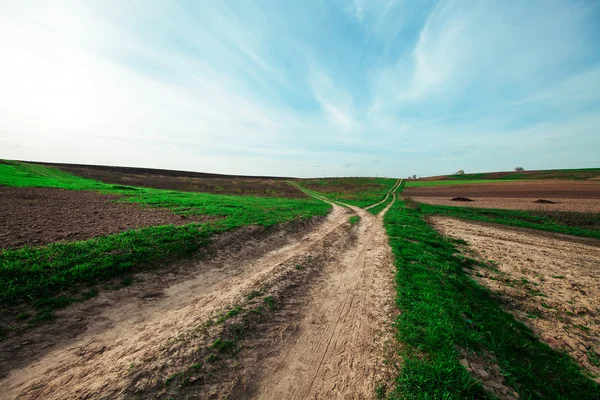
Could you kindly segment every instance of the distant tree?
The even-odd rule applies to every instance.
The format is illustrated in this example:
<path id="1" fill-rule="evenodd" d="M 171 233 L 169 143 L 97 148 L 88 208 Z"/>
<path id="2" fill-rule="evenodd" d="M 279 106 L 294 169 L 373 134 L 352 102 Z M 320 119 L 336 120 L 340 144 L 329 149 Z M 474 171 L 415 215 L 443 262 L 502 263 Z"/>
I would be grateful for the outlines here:
<path id="1" fill-rule="evenodd" d="M 463 170 L 459 170 L 455 172 L 454 175 L 464 175 L 465 173 L 465 171 Z"/>
<path id="2" fill-rule="evenodd" d="M 514 171 L 519 172 L 525 171 L 524 170 L 524 168 L 522 167 L 516 167 L 515 166 Z"/>
<path id="3" fill-rule="evenodd" d="M 412 179 L 417 179 L 417 175 L 415 173 L 412 177 Z"/>

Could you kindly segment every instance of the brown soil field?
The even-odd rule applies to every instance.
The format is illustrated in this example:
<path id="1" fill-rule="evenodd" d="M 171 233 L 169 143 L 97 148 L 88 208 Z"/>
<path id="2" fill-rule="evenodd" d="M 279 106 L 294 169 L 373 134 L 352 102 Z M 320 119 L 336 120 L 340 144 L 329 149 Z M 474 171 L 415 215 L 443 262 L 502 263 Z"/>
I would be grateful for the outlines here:
<path id="1" fill-rule="evenodd" d="M 446 197 L 450 199 L 456 197 L 466 197 L 470 198 L 481 197 L 520 198 L 543 199 L 560 201 L 560 199 L 581 199 L 600 200 L 600 181 L 572 181 L 550 180 L 541 180 L 537 181 L 502 181 L 491 183 L 440 186 L 432 187 L 406 187 L 402 195 L 413 197 Z"/>
<path id="2" fill-rule="evenodd" d="M 119 203 L 115 201 L 119 197 L 84 191 L 75 191 L 51 188 L 32 188 L 0 187 L 0 248 L 17 248 L 26 245 L 37 246 L 62 241 L 74 241 L 112 234 L 143 227 L 161 225 L 183 225 L 196 221 L 201 222 L 209 220 L 209 217 L 197 216 L 184 218 L 165 209 L 143 208 L 136 204 Z"/>
<path id="3" fill-rule="evenodd" d="M 95 166 L 64 164 L 43 164 L 56 167 L 66 172 L 79 176 L 113 184 L 156 188 L 161 189 L 222 194 L 274 197 L 300 198 L 307 197 L 304 193 L 286 182 L 284 178 L 231 176 L 225 175 L 163 170 L 136 168 Z"/>
<path id="4" fill-rule="evenodd" d="M 421 203 L 437 205 L 482 208 L 507 209 L 518 210 L 528 210 L 545 212 L 560 211 L 578 212 L 585 213 L 600 213 L 600 200 L 594 199 L 574 199 L 562 198 L 553 200 L 554 204 L 544 204 L 536 203 L 534 198 L 496 197 L 479 197 L 473 196 L 468 198 L 474 201 L 466 202 L 453 201 L 450 197 L 424 197 L 416 196 L 411 198 L 415 201 Z"/>
<path id="5" fill-rule="evenodd" d="M 432 217 L 429 222 L 444 235 L 465 240 L 468 244 L 463 251 L 487 264 L 468 271 L 477 281 L 499 296 L 505 309 L 527 325 L 549 346 L 566 352 L 584 368 L 596 376 L 595 380 L 600 382 L 600 367 L 598 363 L 600 352 L 600 240 L 576 238 L 564 235 L 543 234 L 516 228 L 507 228 L 496 225 L 470 222 L 444 217 Z"/>
<path id="6" fill-rule="evenodd" d="M 72 305 L 58 312 L 56 320 L 29 329 L 0 341 L 0 398 L 56 399 L 73 398 L 165 398 L 240 399 L 371 398 L 379 382 L 392 382 L 392 363 L 384 365 L 384 358 L 393 359 L 391 322 L 394 318 L 394 266 L 382 219 L 387 209 L 376 217 L 356 207 L 344 208 L 333 204 L 333 211 L 325 218 L 302 223 L 291 223 L 275 229 L 249 227 L 215 237 L 207 252 L 176 263 L 164 269 L 135 275 L 131 286 L 118 291 L 103 292 L 89 301 Z M 240 342 L 236 351 L 218 350 L 216 344 L 231 344 L 234 338 Z M 353 226 L 348 222 L 351 215 L 360 215 L 360 221 Z"/>

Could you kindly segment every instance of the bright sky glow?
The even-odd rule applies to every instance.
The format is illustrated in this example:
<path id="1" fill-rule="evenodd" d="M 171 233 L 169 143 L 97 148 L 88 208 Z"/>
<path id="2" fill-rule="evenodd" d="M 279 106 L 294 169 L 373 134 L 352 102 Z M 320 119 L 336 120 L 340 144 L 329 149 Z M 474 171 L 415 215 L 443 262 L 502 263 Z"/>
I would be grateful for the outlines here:
<path id="1" fill-rule="evenodd" d="M 518 165 L 530 169 L 600 167 L 600 2 L 575 0 L 503 1 L 336 0 L 192 1 L 129 1 L 95 0 L 53 1 L 0 0 L 0 158 L 161 168 L 254 175 L 319 176 L 393 176 L 446 174 L 461 169 L 470 172 L 509 170 Z"/>

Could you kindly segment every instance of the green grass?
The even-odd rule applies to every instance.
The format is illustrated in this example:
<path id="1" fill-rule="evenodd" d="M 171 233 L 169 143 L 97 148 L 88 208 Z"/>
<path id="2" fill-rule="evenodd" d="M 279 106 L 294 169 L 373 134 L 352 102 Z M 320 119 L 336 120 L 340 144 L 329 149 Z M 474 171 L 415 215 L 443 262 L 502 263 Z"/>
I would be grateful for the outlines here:
<path id="1" fill-rule="evenodd" d="M 334 201 L 342 202 L 353 206 L 364 207 L 371 205 L 383 200 L 389 190 L 393 187 L 397 180 L 389 178 L 326 178 L 324 179 L 305 179 L 296 181 L 296 184 L 305 189 L 316 192 L 320 195 Z"/>
<path id="2" fill-rule="evenodd" d="M 352 225 L 354 225 L 358 223 L 360 219 L 360 217 L 356 215 L 349 217 L 349 223 Z"/>
<path id="3" fill-rule="evenodd" d="M 489 222 L 518 227 L 528 228 L 571 235 L 600 239 L 600 229 L 596 228 L 600 223 L 600 214 L 588 214 L 564 212 L 555 213 L 548 213 L 533 211 L 510 210 L 498 209 L 488 209 L 420 204 L 421 212 L 425 214 L 447 216 L 470 220 Z M 589 228 L 583 228 L 579 226 L 585 226 Z"/>
<path id="4" fill-rule="evenodd" d="M 377 215 L 387 207 L 394 199 L 393 195 L 390 194 L 386 201 L 379 205 L 366 210 L 370 213 L 374 215 Z M 394 192 L 394 193 L 398 194 L 402 192 L 406 184 L 406 180 L 402 180 L 401 184 L 399 186 Z"/>
<path id="5" fill-rule="evenodd" d="M 165 226 L 144 228 L 78 242 L 58 243 L 40 247 L 25 247 L 14 250 L 0 249 L 0 306 L 4 308 L 23 303 L 34 303 L 39 300 L 55 298 L 65 291 L 74 302 L 83 299 L 78 293 L 78 284 L 92 285 L 112 278 L 125 276 L 123 282 L 128 283 L 127 275 L 133 272 L 163 265 L 175 259 L 189 255 L 208 243 L 210 236 L 216 233 L 248 225 L 272 226 L 279 223 L 326 214 L 331 206 L 313 198 L 301 199 L 219 195 L 111 185 L 71 175 L 54 168 L 17 162 L 0 163 L 0 185 L 23 187 L 31 186 L 60 188 L 72 190 L 91 190 L 121 196 L 119 201 L 135 203 L 145 207 L 156 207 L 172 209 L 174 213 L 185 215 L 210 215 L 220 218 L 205 224 L 192 223 L 184 226 Z M 61 305 L 50 303 L 37 308 L 43 313 Z"/>
<path id="6" fill-rule="evenodd" d="M 61 171 L 55 168 L 18 162 L 10 162 L 10 164 L 0 164 L 0 186 L 31 187 L 48 187 L 75 190 L 91 190 L 113 195 L 122 196 L 120 201 L 139 204 L 143 206 L 165 208 L 171 209 L 174 213 L 184 215 L 209 215 L 225 218 L 216 224 L 228 228 L 252 224 L 267 226 L 300 218 L 306 218 L 316 215 L 325 215 L 331 207 L 322 202 L 311 198 L 304 199 L 220 195 L 192 192 L 185 192 L 107 184 L 101 182 L 75 176 Z"/>
<path id="7" fill-rule="evenodd" d="M 120 190 L 111 185 L 89 179 L 78 177 L 62 171 L 58 169 L 45 166 L 14 161 L 4 161 L 0 166 L 0 186 L 29 187 L 48 187 L 61 188 L 73 190 L 101 190 L 105 191 Z"/>
<path id="8" fill-rule="evenodd" d="M 399 341 L 403 344 L 402 350 L 403 364 L 390 398 L 431 399 L 492 398 L 459 362 L 459 349 L 477 354 L 481 357 L 492 354 L 508 385 L 517 391 L 522 399 L 600 399 L 600 386 L 586 377 L 579 367 L 566 354 L 557 352 L 538 340 L 531 330 L 504 311 L 488 290 L 480 286 L 463 271 L 475 262 L 458 254 L 452 241 L 443 237 L 428 225 L 417 210 L 405 209 L 403 202 L 396 202 L 383 218 L 396 261 L 397 306 L 400 314 L 395 324 Z"/>
<path id="9" fill-rule="evenodd" d="M 458 175 L 449 175 L 440 177 L 440 180 L 483 180 L 487 179 L 494 180 L 511 180 L 534 179 L 556 179 L 579 180 L 585 180 L 595 178 L 600 176 L 600 168 L 584 168 L 582 169 L 543 170 L 533 171 L 527 171 L 517 172 L 511 171 L 497 172 L 477 173 Z"/>
<path id="10" fill-rule="evenodd" d="M 243 309 L 242 307 L 238 306 L 237 306 L 232 309 L 229 310 L 224 314 L 217 318 L 216 323 L 220 324 L 224 322 L 228 319 L 233 317 L 239 314 Z"/>
<path id="11" fill-rule="evenodd" d="M 378 205 L 367 210 L 367 211 L 373 215 L 376 215 L 380 213 L 384 209 L 393 201 L 394 197 L 393 195 L 390 195 L 384 202 Z"/>

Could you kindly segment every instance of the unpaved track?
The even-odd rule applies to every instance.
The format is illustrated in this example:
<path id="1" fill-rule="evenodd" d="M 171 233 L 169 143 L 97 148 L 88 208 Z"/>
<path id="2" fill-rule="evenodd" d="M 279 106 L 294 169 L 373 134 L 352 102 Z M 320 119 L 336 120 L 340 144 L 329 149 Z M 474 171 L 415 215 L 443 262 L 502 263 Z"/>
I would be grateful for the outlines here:
<path id="1" fill-rule="evenodd" d="M 326 278 L 314 287 L 306 304 L 301 308 L 296 326 L 296 334 L 271 343 L 280 350 L 271 358 L 265 359 L 257 368 L 257 382 L 250 390 L 255 399 L 360 399 L 373 398 L 378 380 L 384 380 L 382 369 L 382 348 L 390 333 L 384 328 L 389 319 L 393 304 L 393 270 L 392 257 L 382 220 L 384 211 L 377 218 L 357 207 L 350 207 L 362 218 L 357 245 L 343 255 L 336 264 L 329 265 L 325 272 Z"/>
<path id="2" fill-rule="evenodd" d="M 62 399 L 69 398 L 131 398 L 129 371 L 133 366 L 164 371 L 162 367 L 140 362 L 146 359 L 167 367 L 172 361 L 163 350 L 165 343 L 192 331 L 219 312 L 240 301 L 249 291 L 274 275 L 283 264 L 323 245 L 325 239 L 333 234 L 343 235 L 348 224 L 348 211 L 334 204 L 334 209 L 323 223 L 305 237 L 252 260 L 233 254 L 214 262 L 206 261 L 195 277 L 171 286 L 158 295 L 145 299 L 133 299 L 102 309 L 88 321 L 87 330 L 72 342 L 64 342 L 27 365 L 12 369 L 0 382 L 0 398 Z M 255 359 L 256 366 L 246 375 L 256 375 L 256 384 L 243 390 L 244 398 L 253 390 L 257 398 L 372 398 L 378 375 L 386 326 L 393 306 L 393 277 L 391 255 L 381 217 L 375 217 L 361 209 L 350 207 L 361 216 L 357 245 L 329 260 L 311 287 L 308 301 L 294 303 L 297 327 L 286 341 L 272 342 L 268 357 L 261 356 Z"/>
<path id="3" fill-rule="evenodd" d="M 383 203 L 387 201 L 390 195 L 394 196 L 395 191 L 397 190 L 400 185 L 402 181 L 402 179 L 398 179 L 396 183 L 394 185 L 387 193 L 384 199 L 379 202 L 364 208 L 366 210 L 376 207 Z"/>

